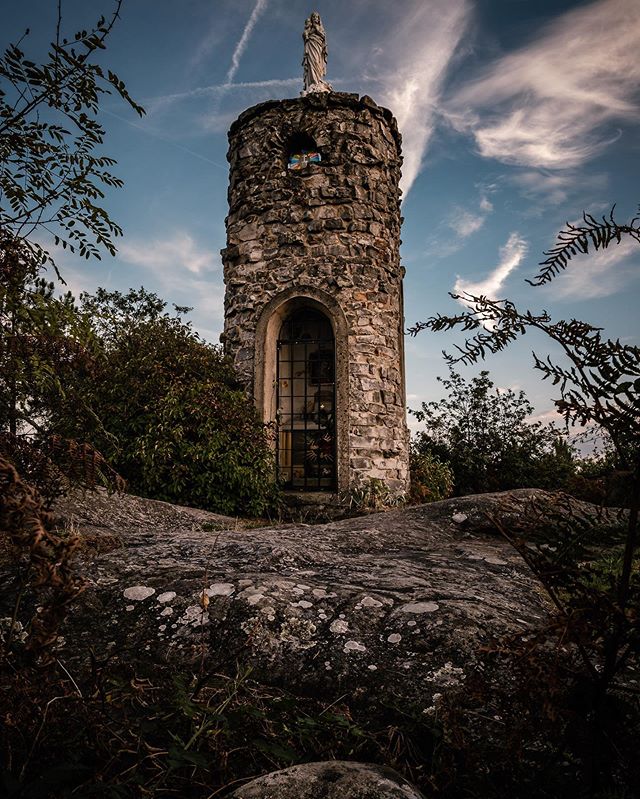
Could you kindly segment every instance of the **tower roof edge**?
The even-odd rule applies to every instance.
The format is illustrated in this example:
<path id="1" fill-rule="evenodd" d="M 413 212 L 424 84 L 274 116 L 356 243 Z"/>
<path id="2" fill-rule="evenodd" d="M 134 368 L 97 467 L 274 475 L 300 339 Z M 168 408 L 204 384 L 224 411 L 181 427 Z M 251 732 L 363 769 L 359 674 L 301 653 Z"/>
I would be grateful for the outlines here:
<path id="1" fill-rule="evenodd" d="M 354 93 L 338 92 L 333 91 L 324 93 L 312 93 L 302 97 L 277 100 L 269 100 L 253 106 L 243 111 L 231 125 L 228 132 L 230 141 L 239 130 L 256 117 L 275 109 L 285 112 L 307 106 L 308 110 L 334 109 L 343 108 L 356 110 L 368 109 L 370 113 L 383 119 L 389 127 L 400 151 L 402 138 L 398 128 L 396 119 L 390 110 L 377 104 L 371 97 Z"/>

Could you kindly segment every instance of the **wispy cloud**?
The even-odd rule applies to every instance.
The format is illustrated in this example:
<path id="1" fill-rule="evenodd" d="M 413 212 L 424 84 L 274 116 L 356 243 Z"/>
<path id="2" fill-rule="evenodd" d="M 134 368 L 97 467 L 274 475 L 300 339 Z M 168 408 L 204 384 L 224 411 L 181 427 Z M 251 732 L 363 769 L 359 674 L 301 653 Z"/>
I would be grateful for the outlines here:
<path id="1" fill-rule="evenodd" d="M 232 91 L 243 91 L 268 88 L 277 88 L 300 84 L 300 78 L 286 78 L 255 81 L 236 82 L 210 85 L 198 87 L 181 92 L 150 98 L 144 103 L 148 114 L 179 101 L 188 100 L 205 97 L 218 97 Z"/>
<path id="2" fill-rule="evenodd" d="M 112 112 L 106 109 L 102 109 L 104 113 L 137 130 L 144 134 L 161 141 L 173 148 L 177 149 L 218 168 L 226 172 L 228 167 L 225 165 L 212 160 L 201 153 L 199 153 L 177 142 L 158 130 L 149 126 L 149 116 L 148 114 L 143 124 L 128 119 Z"/>
<path id="3" fill-rule="evenodd" d="M 551 423 L 561 424 L 563 421 L 563 416 L 555 409 L 550 409 L 538 412 L 533 414 L 530 418 L 530 422 L 539 422 L 545 425 Z"/>
<path id="4" fill-rule="evenodd" d="M 104 259 L 100 267 L 88 265 L 85 260 L 54 244 L 49 238 L 42 239 L 41 244 L 52 253 L 66 283 L 56 285 L 60 292 L 71 291 L 77 299 L 82 292 L 94 293 L 99 286 L 112 290 L 121 290 L 142 285 L 148 290 L 157 292 L 162 299 L 184 306 L 194 306 L 191 317 L 195 329 L 209 341 L 217 341 L 223 322 L 224 288 L 218 248 L 202 246 L 186 230 L 177 230 L 167 236 L 155 238 L 140 238 L 130 237 L 118 242 L 118 252 L 115 259 Z"/>
<path id="5" fill-rule="evenodd" d="M 514 174 L 511 178 L 512 183 L 519 187 L 524 195 L 533 199 L 544 198 L 545 202 L 554 205 L 559 204 L 566 201 L 570 191 L 576 180 L 576 174 L 571 171 L 563 173 L 552 173 L 535 170 L 527 170 Z"/>
<path id="6" fill-rule="evenodd" d="M 479 204 L 479 211 L 472 211 L 456 206 L 453 211 L 447 223 L 450 228 L 462 239 L 466 238 L 482 228 L 493 208 L 492 204 L 486 195 L 482 195 Z"/>
<path id="7" fill-rule="evenodd" d="M 216 261 L 211 251 L 199 247 L 188 233 L 180 231 L 168 238 L 162 239 L 138 241 L 129 239 L 124 241 L 119 248 L 119 257 L 128 263 L 149 268 L 159 272 L 168 271 L 181 279 L 181 273 L 201 274 L 214 268 Z"/>
<path id="8" fill-rule="evenodd" d="M 229 38 L 230 34 L 228 28 L 230 21 L 226 15 L 222 15 L 219 9 L 214 8 L 211 13 L 211 17 L 198 43 L 195 47 L 189 62 L 190 70 L 198 70 L 210 57 L 213 51 Z M 231 63 L 227 71 L 226 84 L 232 83 L 255 26 L 268 4 L 268 0 L 257 0 L 232 54 Z"/>
<path id="9" fill-rule="evenodd" d="M 448 225 L 460 238 L 465 238 L 480 230 L 486 220 L 486 216 L 481 213 L 476 213 L 457 207 L 448 221 Z"/>
<path id="10" fill-rule="evenodd" d="M 223 131 L 237 115 L 237 110 L 220 115 L 220 108 L 225 95 L 235 91 L 261 91 L 277 88 L 295 83 L 300 83 L 298 79 L 270 80 L 233 82 L 237 73 L 255 27 L 268 5 L 269 0 L 257 0 L 233 51 L 224 82 L 196 87 L 182 91 L 146 99 L 145 104 L 148 118 L 165 113 L 177 103 L 206 98 L 211 98 L 213 105 L 204 113 L 199 113 L 197 119 L 200 129 L 207 131 Z M 191 67 L 196 68 L 208 56 L 219 38 L 217 34 L 210 32 L 205 35 L 192 60 Z M 190 124 L 193 129 L 192 118 Z"/>
<path id="11" fill-rule="evenodd" d="M 637 243 L 631 240 L 624 240 L 619 244 L 613 244 L 605 250 L 593 252 L 587 255 L 582 255 L 554 280 L 547 290 L 556 299 L 582 300 L 600 298 L 615 294 L 640 275 L 640 249 Z"/>
<path id="12" fill-rule="evenodd" d="M 640 74 L 640 30 L 637 0 L 599 0 L 568 12 L 545 27 L 537 38 L 517 51 L 500 58 L 478 79 L 460 88 L 447 104 L 449 118 L 455 128 L 473 133 L 480 154 L 508 163 L 548 169 L 576 167 L 599 152 L 605 145 L 620 134 L 610 126 L 618 119 L 640 118 L 639 94 Z"/>
<path id="13" fill-rule="evenodd" d="M 203 15 L 197 28 L 198 40 L 193 47 L 188 63 L 188 70 L 192 72 L 200 70 L 208 61 L 212 53 L 224 42 L 228 35 L 225 23 L 225 18 L 221 16 L 219 9 L 213 7 L 203 8 Z"/>
<path id="14" fill-rule="evenodd" d="M 594 192 L 600 192 L 606 187 L 609 176 L 605 173 L 580 174 L 578 170 L 569 169 L 560 171 L 551 172 L 544 170 L 526 170 L 514 172 L 508 180 L 519 188 L 523 196 L 540 203 L 537 211 L 542 212 L 550 205 L 558 205 L 567 201 L 568 197 L 578 191 L 589 196 Z"/>
<path id="15" fill-rule="evenodd" d="M 231 91 L 244 90 L 266 90 L 299 82 L 297 79 L 251 81 L 234 83 L 234 79 L 239 69 L 242 58 L 246 51 L 255 26 L 268 5 L 268 0 L 257 0 L 232 54 L 224 83 L 192 88 L 182 92 L 178 92 L 149 99 L 146 104 L 148 116 L 153 116 L 166 111 L 178 102 L 183 102 L 206 97 L 212 98 L 212 106 L 204 113 L 198 115 L 199 127 L 209 132 L 218 132 L 224 130 L 237 115 L 237 111 L 230 111 L 225 114 L 219 112 L 224 97 Z M 208 48 L 203 45 L 202 53 L 208 53 Z M 211 36 L 206 36 L 204 42 L 209 42 Z M 196 62 L 202 59 L 199 55 Z"/>
<path id="16" fill-rule="evenodd" d="M 143 269 L 147 274 L 142 276 L 145 286 L 161 292 L 161 296 L 168 297 L 179 304 L 192 305 L 197 297 L 193 315 L 195 327 L 210 340 L 214 340 L 221 328 L 223 309 L 223 284 L 217 251 L 199 245 L 191 235 L 181 229 L 166 237 L 153 239 L 128 239 L 119 246 L 118 260 Z"/>
<path id="17" fill-rule="evenodd" d="M 391 109 L 396 117 L 403 136 L 403 152 L 404 160 L 401 187 L 406 196 L 421 169 L 426 151 L 435 126 L 436 114 L 446 74 L 470 19 L 471 8 L 467 0 L 434 0 L 428 3 L 419 0 L 407 8 L 403 7 L 402 22 L 392 30 L 386 29 L 384 41 L 374 52 L 371 66 L 381 87 L 377 98 Z"/>
<path id="18" fill-rule="evenodd" d="M 492 299 L 499 299 L 499 294 L 505 282 L 509 276 L 520 264 L 527 252 L 528 247 L 527 242 L 516 232 L 512 232 L 505 245 L 500 248 L 500 260 L 498 264 L 485 279 L 475 282 L 466 280 L 458 276 L 454 288 L 455 293 L 467 293 Z"/>

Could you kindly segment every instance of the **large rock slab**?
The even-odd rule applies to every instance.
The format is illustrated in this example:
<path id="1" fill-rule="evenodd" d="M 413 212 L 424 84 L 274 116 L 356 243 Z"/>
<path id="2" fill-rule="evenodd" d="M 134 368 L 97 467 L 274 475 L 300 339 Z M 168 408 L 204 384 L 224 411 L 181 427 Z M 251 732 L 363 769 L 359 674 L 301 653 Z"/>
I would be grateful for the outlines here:
<path id="1" fill-rule="evenodd" d="M 364 764 L 345 761 L 323 762 L 302 764 L 268 774 L 254 780 L 233 792 L 228 799 L 424 799 L 423 794 L 413 787 L 400 775 L 391 769 L 371 764 Z"/>
<path id="2" fill-rule="evenodd" d="M 210 670 L 241 662 L 252 665 L 254 677 L 331 698 L 347 693 L 352 701 L 364 698 L 433 713 L 435 695 L 463 686 L 469 669 L 482 658 L 482 646 L 493 639 L 534 629 L 546 620 L 547 604 L 536 580 L 517 553 L 492 530 L 486 514 L 494 511 L 505 495 L 469 497 L 314 526 L 299 525 L 242 529 L 214 514 L 133 498 L 91 494 L 64 502 L 58 508 L 89 541 L 80 564 L 88 584 L 66 621 L 61 652 L 65 662 L 84 657 L 91 647 L 94 657 L 162 665 L 205 658 Z M 508 494 L 515 513 L 534 493 L 525 489 Z M 108 551 L 98 544 L 102 538 L 109 542 Z"/>

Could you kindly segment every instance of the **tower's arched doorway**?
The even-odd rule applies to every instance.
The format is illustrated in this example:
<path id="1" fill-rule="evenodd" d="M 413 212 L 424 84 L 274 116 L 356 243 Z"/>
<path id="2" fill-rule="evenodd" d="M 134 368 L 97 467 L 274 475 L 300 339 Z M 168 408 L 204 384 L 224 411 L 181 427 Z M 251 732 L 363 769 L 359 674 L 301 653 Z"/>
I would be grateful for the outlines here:
<path id="1" fill-rule="evenodd" d="M 278 472 L 285 488 L 312 491 L 331 491 L 336 489 L 336 441 L 335 342 L 331 321 L 317 308 L 306 306 L 295 310 L 282 322 L 277 341 L 277 363 L 276 386 L 277 456 Z"/>

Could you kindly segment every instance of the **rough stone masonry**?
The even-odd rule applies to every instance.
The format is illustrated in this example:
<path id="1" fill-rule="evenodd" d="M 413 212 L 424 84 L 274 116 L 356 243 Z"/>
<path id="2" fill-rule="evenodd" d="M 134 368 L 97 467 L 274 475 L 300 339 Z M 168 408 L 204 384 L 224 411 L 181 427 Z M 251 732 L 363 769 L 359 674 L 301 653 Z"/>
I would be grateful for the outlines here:
<path id="1" fill-rule="evenodd" d="M 404 270 L 400 263 L 400 193 L 401 141 L 393 115 L 368 97 L 328 91 L 299 98 L 265 102 L 247 110 L 232 124 L 229 134 L 230 181 L 228 195 L 227 246 L 222 252 L 226 288 L 223 342 L 248 390 L 252 392 L 266 422 L 275 420 L 275 410 L 268 396 L 274 381 L 269 359 L 274 359 L 267 316 L 281 314 L 292 300 L 319 308 L 331 319 L 336 339 L 336 358 L 338 490 L 343 490 L 370 478 L 382 479 L 394 493 L 406 490 L 408 478 L 408 437 L 405 408 L 402 281 Z M 286 168 L 291 143 L 302 137 L 314 144 L 322 159 L 295 172 Z"/>

